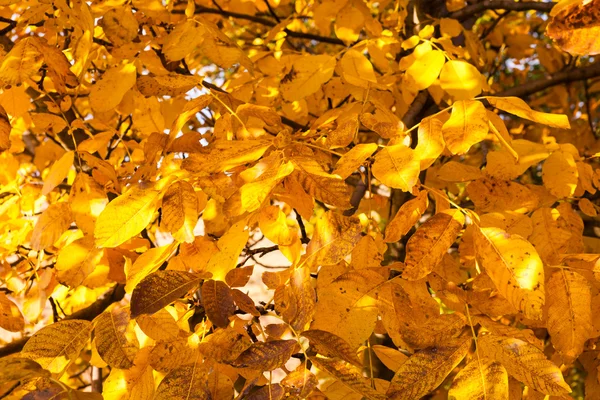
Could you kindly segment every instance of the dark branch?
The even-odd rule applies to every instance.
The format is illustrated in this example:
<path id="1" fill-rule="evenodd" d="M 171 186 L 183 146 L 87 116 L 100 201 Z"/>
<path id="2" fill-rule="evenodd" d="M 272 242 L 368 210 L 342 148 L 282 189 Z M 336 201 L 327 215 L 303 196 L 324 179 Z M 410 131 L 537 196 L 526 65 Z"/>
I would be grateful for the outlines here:
<path id="1" fill-rule="evenodd" d="M 556 3 L 552 2 L 526 1 L 518 2 L 511 0 L 483 0 L 463 8 L 450 14 L 449 18 L 460 20 L 464 20 L 477 14 L 487 10 L 527 11 L 532 10 L 544 12 L 550 12 Z"/>
<path id="2" fill-rule="evenodd" d="M 118 284 L 96 301 L 89 306 L 66 317 L 65 320 L 75 319 L 79 319 L 91 321 L 113 303 L 122 300 L 125 294 L 124 285 Z M 30 338 L 28 336 L 12 342 L 0 348 L 0 357 L 2 357 L 19 352 Z"/>
<path id="3" fill-rule="evenodd" d="M 600 77 L 600 63 L 596 62 L 596 63 L 588 66 L 570 70 L 564 70 L 549 76 L 549 77 L 527 82 L 518 86 L 494 94 L 494 96 L 506 97 L 510 96 L 523 97 L 539 92 L 553 86 L 566 83 L 584 80 L 593 78 Z"/>
<path id="4" fill-rule="evenodd" d="M 223 10 L 196 5 L 195 12 L 197 14 L 213 14 L 255 22 L 265 26 L 272 27 L 278 24 L 276 22 L 262 17 L 246 14 Z M 290 37 L 313 40 L 321 42 L 345 46 L 344 42 L 337 38 L 322 36 L 310 33 L 296 32 L 290 30 L 286 28 L 284 32 Z M 173 14 L 183 14 L 185 10 L 173 10 Z"/>

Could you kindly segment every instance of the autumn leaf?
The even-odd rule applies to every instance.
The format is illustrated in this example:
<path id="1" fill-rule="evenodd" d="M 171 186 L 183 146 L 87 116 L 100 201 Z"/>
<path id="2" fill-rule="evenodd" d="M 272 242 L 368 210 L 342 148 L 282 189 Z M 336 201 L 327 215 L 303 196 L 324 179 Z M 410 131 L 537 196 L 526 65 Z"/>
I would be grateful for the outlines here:
<path id="1" fill-rule="evenodd" d="M 152 314 L 158 311 L 172 302 L 180 298 L 193 288 L 197 287 L 201 279 L 196 275 L 182 271 L 168 271 L 158 271 L 149 275 L 140 282 L 135 288 L 132 293 L 131 302 L 131 317 L 135 318 L 140 315 L 145 314 Z"/>
<path id="2" fill-rule="evenodd" d="M 509 384 L 508 375 L 505 368 L 499 362 L 489 359 L 484 358 L 471 361 L 456 375 L 448 392 L 449 399 L 467 399 L 471 400 L 483 398 L 492 399 L 505 399 L 509 397 Z"/>
<path id="3" fill-rule="evenodd" d="M 463 154 L 469 151 L 472 146 L 482 141 L 487 136 L 488 130 L 488 118 L 486 114 L 485 108 L 481 102 L 469 100 L 455 102 L 452 108 L 452 113 L 450 119 L 443 125 L 442 130 L 443 137 L 447 147 L 453 154 Z"/>
<path id="4" fill-rule="evenodd" d="M 215 326 L 220 327 L 224 327 L 228 325 L 230 316 L 232 316 L 235 309 L 233 298 L 230 288 L 223 282 L 210 279 L 203 282 L 201 291 L 203 304 L 208 317 Z"/>
<path id="5" fill-rule="evenodd" d="M 256 342 L 246 350 L 239 355 L 236 360 L 231 363 L 232 366 L 239 368 L 246 368 L 270 371 L 278 368 L 285 364 L 296 350 L 298 345 L 295 340 L 275 340 L 267 342 Z"/>
<path id="6" fill-rule="evenodd" d="M 404 191 L 411 191 L 414 185 L 418 182 L 419 168 L 419 161 L 415 156 L 414 151 L 402 144 L 386 147 L 376 154 L 375 161 L 372 166 L 372 172 L 375 177 L 387 186 L 400 189 Z"/>
<path id="7" fill-rule="evenodd" d="M 0 327 L 6 330 L 13 332 L 17 332 L 21 331 L 24 327 L 25 322 L 22 314 L 17 305 L 7 297 L 4 293 L 0 293 Z"/>
<path id="8" fill-rule="evenodd" d="M 113 368 L 127 369 L 132 367 L 135 356 L 138 351 L 137 338 L 134 343 L 126 337 L 126 332 L 129 321 L 129 316 L 127 312 L 123 310 L 104 311 L 95 320 L 94 334 L 96 346 L 98 352 L 104 361 Z"/>

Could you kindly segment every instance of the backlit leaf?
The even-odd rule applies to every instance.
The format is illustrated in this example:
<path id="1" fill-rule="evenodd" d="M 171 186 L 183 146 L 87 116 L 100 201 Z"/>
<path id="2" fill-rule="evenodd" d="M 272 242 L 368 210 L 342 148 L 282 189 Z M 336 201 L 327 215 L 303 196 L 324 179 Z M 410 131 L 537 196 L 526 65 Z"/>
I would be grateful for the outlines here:
<path id="1" fill-rule="evenodd" d="M 485 108 L 482 103 L 478 101 L 467 100 L 465 101 L 458 101 L 453 104 L 451 118 L 443 125 L 442 130 L 443 135 L 447 148 L 454 154 L 462 154 L 467 153 L 472 146 L 482 141 L 487 135 L 489 129 L 488 124 L 488 119 Z"/>
<path id="2" fill-rule="evenodd" d="M 483 75 L 471 64 L 461 60 L 451 60 L 445 63 L 440 74 L 440 84 L 442 88 L 457 100 L 468 100 L 480 94 L 482 89 L 481 79 Z"/>
<path id="3" fill-rule="evenodd" d="M 4 293 L 0 292 L 0 327 L 6 330 L 13 332 L 17 332 L 21 331 L 24 327 L 24 320 L 23 316 L 21 312 L 15 303 L 8 298 Z"/>
<path id="4" fill-rule="evenodd" d="M 565 129 L 570 129 L 570 124 L 566 115 L 563 115 L 544 113 L 532 110 L 522 99 L 515 97 L 489 97 L 487 98 L 491 105 L 499 109 L 520 117 L 553 127 Z"/>
<path id="5" fill-rule="evenodd" d="M 377 79 L 371 63 L 363 54 L 356 50 L 350 49 L 344 55 L 341 60 L 341 64 L 343 71 L 343 78 L 349 83 L 353 85 L 365 88 L 369 87 L 369 83 L 377 83 Z"/>
<path id="6" fill-rule="evenodd" d="M 474 400 L 483 398 L 493 400 L 500 400 L 509 398 L 509 384 L 508 375 L 505 368 L 499 362 L 489 359 L 484 358 L 480 360 L 475 359 L 466 365 L 455 377 L 448 393 L 448 399 L 457 399 Z"/>
<path id="7" fill-rule="evenodd" d="M 374 176 L 384 184 L 392 188 L 397 188 L 406 191 L 411 191 L 413 187 L 418 181 L 418 177 L 420 170 L 419 160 L 415 156 L 415 152 L 411 149 L 402 144 L 398 144 L 384 148 L 376 154 L 374 163 L 372 166 L 372 172 Z"/>
<path id="8" fill-rule="evenodd" d="M 324 83 L 328 81 L 332 77 L 336 63 L 335 57 L 324 55 L 312 55 L 298 58 L 293 64 L 291 68 L 281 81 L 281 89 L 283 97 L 288 101 L 295 101 L 300 100 L 318 91 Z"/>

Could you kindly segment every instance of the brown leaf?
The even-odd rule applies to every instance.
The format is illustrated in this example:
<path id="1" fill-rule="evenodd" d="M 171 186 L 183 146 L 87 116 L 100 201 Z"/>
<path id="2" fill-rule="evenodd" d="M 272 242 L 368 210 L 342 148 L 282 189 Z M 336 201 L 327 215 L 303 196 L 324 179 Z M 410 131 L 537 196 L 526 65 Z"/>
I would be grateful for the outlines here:
<path id="1" fill-rule="evenodd" d="M 297 349 L 298 343 L 294 340 L 277 340 L 268 342 L 256 342 L 249 348 L 239 355 L 237 359 L 230 364 L 238 368 L 246 368 L 255 369 L 263 371 L 271 371 L 284 365 L 294 353 Z"/>
<path id="2" fill-rule="evenodd" d="M 319 354 L 329 357 L 337 357 L 351 364 L 361 367 L 362 363 L 358 358 L 355 351 L 351 347 L 345 340 L 329 332 L 321 330 L 309 330 L 302 333 L 302 335 L 310 340 L 310 344 L 316 349 Z"/>
<path id="3" fill-rule="evenodd" d="M 158 387 L 154 399 L 157 400 L 206 400 L 210 399 L 210 393 L 207 386 L 207 373 L 203 365 L 196 363 L 183 366 L 172 371 L 163 378 Z"/>
<path id="4" fill-rule="evenodd" d="M 183 296 L 198 285 L 201 279 L 198 275 L 182 271 L 167 270 L 154 272 L 146 277 L 137 285 L 133 291 L 131 299 L 131 317 L 134 318 L 142 314 L 151 314 L 156 312 Z"/>
<path id="5" fill-rule="evenodd" d="M 231 289 L 223 282 L 210 279 L 205 281 L 202 286 L 201 292 L 203 305 L 207 316 L 214 325 L 218 327 L 226 327 L 229 323 L 229 317 L 233 315 L 235 308 L 234 301 L 231 293 Z"/>
<path id="6" fill-rule="evenodd" d="M 248 282 L 253 272 L 254 265 L 250 265 L 245 267 L 237 268 L 230 270 L 227 274 L 225 278 L 225 282 L 231 287 L 244 287 Z"/>
<path id="7" fill-rule="evenodd" d="M 123 310 L 113 310 L 111 311 L 105 311 L 96 318 L 94 332 L 96 347 L 102 359 L 113 368 L 127 369 L 133 366 L 133 361 L 138 351 L 137 340 L 135 337 L 128 339 L 126 336 L 127 327 L 130 321 L 128 313 Z"/>
<path id="8" fill-rule="evenodd" d="M 9 331 L 14 332 L 18 332 L 24 329 L 24 318 L 21 312 L 16 304 L 12 301 L 2 292 L 0 292 L 0 327 Z"/>

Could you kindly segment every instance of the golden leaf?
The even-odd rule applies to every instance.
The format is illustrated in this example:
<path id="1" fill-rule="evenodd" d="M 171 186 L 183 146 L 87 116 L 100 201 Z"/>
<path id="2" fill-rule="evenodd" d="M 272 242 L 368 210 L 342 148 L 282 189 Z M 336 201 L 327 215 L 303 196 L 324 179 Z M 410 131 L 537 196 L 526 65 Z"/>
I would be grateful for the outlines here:
<path id="1" fill-rule="evenodd" d="M 4 394 L 10 394 L 10 391 L 5 393 L 4 388 L 12 388 L 20 385 L 20 382 L 25 382 L 31 378 L 42 377 L 49 377 L 50 373 L 42 368 L 39 364 L 32 360 L 13 356 L 14 357 L 5 357 L 0 359 L 0 369 L 3 373 L 0 377 L 0 387 L 3 391 Z"/>
<path id="2" fill-rule="evenodd" d="M 202 43 L 206 36 L 205 29 L 193 20 L 188 20 L 178 24 L 173 29 L 166 38 L 162 50 L 166 58 L 170 61 L 175 61 L 180 60 L 191 53 Z"/>
<path id="3" fill-rule="evenodd" d="M 377 83 L 377 79 L 373 67 L 371 63 L 363 54 L 356 50 L 350 49 L 345 53 L 340 62 L 342 69 L 342 76 L 348 83 L 365 89 L 369 87 L 369 83 Z"/>
<path id="4" fill-rule="evenodd" d="M 350 208 L 349 200 L 352 192 L 349 186 L 337 176 L 325 172 L 317 161 L 306 157 L 296 158 L 292 160 L 298 172 L 298 180 L 306 192 L 315 198 L 327 204 L 344 209 Z"/>
<path id="5" fill-rule="evenodd" d="M 0 80 L 6 85 L 12 85 L 19 84 L 25 81 L 37 72 L 44 62 L 43 54 L 36 45 L 37 38 L 32 36 L 24 38 L 16 43 L 14 47 L 4 56 L 0 65 Z"/>
<path id="6" fill-rule="evenodd" d="M 424 170 L 430 167 L 434 163 L 444 150 L 445 146 L 442 130 L 443 122 L 434 117 L 428 117 L 419 122 L 418 133 L 418 142 L 414 151 L 416 156 L 420 161 L 420 169 Z"/>
<path id="7" fill-rule="evenodd" d="M 417 352 L 401 365 L 391 382 L 390 386 L 386 394 L 388 399 L 394 400 L 419 398 L 427 394 L 441 384 L 446 377 L 462 360 L 466 355 L 471 344 L 470 338 L 466 339 L 462 338 L 449 341 L 447 343 L 421 350 Z"/>
<path id="8" fill-rule="evenodd" d="M 559 198 L 571 197 L 575 192 L 578 182 L 578 169 L 573 155 L 565 151 L 555 151 L 545 161 L 542 168 L 542 178 L 545 186 L 551 194 Z"/>
<path id="9" fill-rule="evenodd" d="M 362 363 L 358 358 L 354 349 L 343 339 L 327 331 L 311 329 L 302 333 L 302 336 L 308 338 L 312 347 L 320 354 L 329 357 L 337 357 L 345 361 L 358 367 L 362 367 Z"/>
<path id="10" fill-rule="evenodd" d="M 255 211 L 260 208 L 273 190 L 283 179 L 294 171 L 294 166 L 292 162 L 284 162 L 277 166 L 274 165 L 263 173 L 254 181 L 244 184 L 240 189 L 242 208 L 249 212 Z"/>
<path id="11" fill-rule="evenodd" d="M 460 210 L 446 210 L 433 216 L 417 229 L 406 244 L 406 251 L 405 268 L 402 276 L 406 279 L 413 280 L 417 280 L 422 278 L 429 274 L 433 269 L 442 259 L 450 247 L 455 241 L 464 224 L 465 220 L 464 216 Z"/>
<path id="12" fill-rule="evenodd" d="M 549 156 L 549 152 L 544 145 L 522 139 L 512 140 L 512 145 L 518 156 L 518 161 L 516 162 L 512 158 L 507 156 L 509 152 L 504 146 L 500 150 L 488 152 L 487 156 L 486 173 L 491 176 L 498 179 L 512 180 L 520 176 L 530 167 L 539 163 L 544 160 Z"/>
<path id="13" fill-rule="evenodd" d="M 444 90 L 456 100 L 468 100 L 480 94 L 482 89 L 482 76 L 475 66 L 465 61 L 459 60 L 451 60 L 445 63 L 440 74 L 440 87 Z"/>
<path id="14" fill-rule="evenodd" d="M 60 250 L 55 266 L 58 281 L 63 284 L 74 288 L 84 283 L 87 277 L 100 265 L 102 265 L 102 259 L 104 256 L 104 250 L 95 248 L 93 238 L 88 236 L 77 240 L 71 243 Z"/>
<path id="15" fill-rule="evenodd" d="M 385 232 L 385 242 L 389 243 L 398 241 L 415 225 L 422 215 L 427 209 L 429 204 L 427 191 L 420 191 L 417 197 L 406 202 L 402 205 L 392 220 L 387 224 Z"/>
<path id="16" fill-rule="evenodd" d="M 287 297 L 286 301 L 289 307 L 282 312 L 285 321 L 289 323 L 292 328 L 298 333 L 303 332 L 312 320 L 314 313 L 316 300 L 315 291 L 312 286 L 309 267 L 296 268 L 290 273 L 289 285 L 286 285 L 285 289 Z"/>
<path id="17" fill-rule="evenodd" d="M 362 229 L 359 219 L 354 217 L 345 217 L 333 212 L 327 212 L 322 215 L 316 223 L 315 232 L 306 250 L 306 260 L 311 265 L 332 265 L 337 263 L 345 257 L 354 247 L 358 243 Z"/>
<path id="18" fill-rule="evenodd" d="M 563 115 L 544 113 L 532 110 L 523 100 L 517 97 L 486 97 L 486 98 L 492 106 L 504 111 L 520 117 L 553 127 L 565 129 L 570 129 L 570 124 L 567 116 Z"/>
<path id="19" fill-rule="evenodd" d="M 69 204 L 65 202 L 52 204 L 42 213 L 34 227 L 31 237 L 31 245 L 33 250 L 42 250 L 53 245 L 59 238 L 69 227 L 72 221 L 72 217 Z"/>
<path id="20" fill-rule="evenodd" d="M 178 338 L 180 330 L 174 318 L 165 308 L 151 315 L 144 314 L 140 315 L 136 318 L 136 321 L 141 330 L 149 337 L 157 341 L 172 341 Z"/>
<path id="21" fill-rule="evenodd" d="M 481 355 L 501 363 L 506 369 L 511 376 L 524 383 L 534 389 L 548 395 L 560 395 L 571 392 L 570 387 L 564 380 L 560 369 L 551 362 L 547 360 L 543 352 L 532 345 L 518 339 L 490 334 L 480 337 L 477 341 Z"/>
<path id="22" fill-rule="evenodd" d="M 590 283 L 582 276 L 577 273 L 560 268 L 549 277 L 547 284 L 547 326 L 553 346 L 570 361 L 576 359 L 582 352 L 586 341 L 591 337 L 593 332 L 591 303 L 592 299 Z"/>
<path id="23" fill-rule="evenodd" d="M 298 343 L 294 340 L 275 340 L 267 342 L 256 342 L 238 356 L 236 360 L 231 363 L 232 366 L 239 368 L 245 368 L 256 369 L 262 371 L 271 371 L 284 365 L 289 359 L 298 349 Z"/>
<path id="24" fill-rule="evenodd" d="M 300 100 L 318 91 L 333 75 L 336 64 L 336 58 L 328 55 L 312 55 L 301 57 L 294 61 L 289 72 L 285 75 L 281 81 L 281 91 L 284 99 L 289 102 Z"/>
<path id="25" fill-rule="evenodd" d="M 24 318 L 21 312 L 16 304 L 12 301 L 2 292 L 0 292 L 0 328 L 13 332 L 18 332 L 24 329 Z"/>
<path id="26" fill-rule="evenodd" d="M 229 317 L 233 315 L 235 308 L 230 288 L 223 282 L 210 279 L 205 281 L 202 285 L 202 302 L 207 316 L 216 327 L 226 327 L 229 323 Z"/>
<path id="27" fill-rule="evenodd" d="M 509 383 L 507 371 L 499 362 L 486 358 L 471 360 L 454 378 L 448 393 L 448 398 L 452 400 L 477 400 L 481 399 L 498 400 L 509 399 Z"/>
<path id="28" fill-rule="evenodd" d="M 169 96 L 174 97 L 189 91 L 201 83 L 202 79 L 196 76 L 191 76 L 174 73 L 165 75 L 151 76 L 147 75 L 141 76 L 137 79 L 136 86 L 142 95 L 147 96 Z"/>
<path id="29" fill-rule="evenodd" d="M 546 34 L 556 42 L 560 48 L 574 55 L 593 55 L 600 54 L 600 27 L 597 22 L 600 18 L 600 1 L 596 0 L 589 1 L 561 2 L 565 4 L 562 8 L 557 7 L 557 13 L 553 10 L 551 14 L 552 18 L 546 29 Z"/>
<path id="30" fill-rule="evenodd" d="M 120 46 L 133 40 L 138 36 L 138 31 L 139 27 L 136 19 L 129 6 L 125 6 L 109 10 L 109 11 L 105 13 L 99 23 L 108 39 L 117 46 Z"/>
<path id="31" fill-rule="evenodd" d="M 462 163 L 454 161 L 449 161 L 441 166 L 441 167 L 437 172 L 437 177 L 443 181 L 452 182 L 465 182 L 479 179 L 484 177 L 482 171 L 478 168 L 470 165 L 466 165 Z"/>
<path id="32" fill-rule="evenodd" d="M 475 231 L 475 247 L 478 258 L 500 293 L 516 308 L 528 318 L 535 319 L 541 319 L 545 296 L 544 283 L 544 273 L 543 264 L 532 244 L 518 235 L 511 235 L 498 228 L 490 227 L 480 229 Z"/>
<path id="33" fill-rule="evenodd" d="M 442 131 L 445 142 L 448 149 L 452 154 L 463 154 L 468 152 L 471 147 L 485 139 L 489 130 L 487 114 L 485 108 L 481 102 L 477 101 L 465 100 L 467 101 L 458 101 L 453 104 L 451 118 L 442 126 Z"/>
<path id="34" fill-rule="evenodd" d="M 222 329 L 218 329 L 212 334 L 205 338 L 205 339 L 199 346 L 199 352 L 210 359 L 215 361 L 228 363 L 234 361 L 243 352 L 251 346 L 252 342 L 248 336 L 231 327 L 229 327 Z"/>
<path id="35" fill-rule="evenodd" d="M 175 237 L 190 244 L 194 239 L 194 235 L 193 231 L 196 225 L 198 218 L 198 198 L 192 185 L 185 181 L 179 181 L 169 186 L 162 199 L 162 217 L 161 221 L 167 231 L 172 233 Z"/>
<path id="36" fill-rule="evenodd" d="M 35 361 L 45 369 L 54 374 L 61 374 L 71 362 L 76 360 L 85 345 L 89 341 L 92 325 L 89 321 L 72 319 L 60 321 L 44 327 L 35 333 L 27 342 L 24 346 L 20 354 L 23 357 L 31 359 Z"/>
<path id="37" fill-rule="evenodd" d="M 250 265 L 245 267 L 237 268 L 231 270 L 226 274 L 225 281 L 229 287 L 244 287 L 248 282 L 253 272 L 254 265 Z"/>
<path id="38" fill-rule="evenodd" d="M 170 341 L 157 343 L 150 352 L 149 357 L 149 363 L 151 367 L 157 371 L 164 373 L 168 373 L 182 366 L 193 362 L 198 356 L 197 347 L 199 338 L 195 335 L 190 335 L 176 338 Z"/>
<path id="39" fill-rule="evenodd" d="M 496 211 L 500 212 L 511 211 L 522 214 L 534 210 L 538 205 L 538 199 L 535 193 L 531 191 L 528 187 L 515 182 L 496 179 L 487 177 L 470 182 L 467 188 L 467 193 L 479 211 L 484 212 L 492 212 Z"/>
<path id="40" fill-rule="evenodd" d="M 259 317 L 261 315 L 257 309 L 252 298 L 245 293 L 237 289 L 232 289 L 231 294 L 236 306 L 242 311 L 255 317 Z"/>
<path id="41" fill-rule="evenodd" d="M 377 320 L 378 312 L 376 305 L 374 290 L 385 281 L 380 274 L 367 269 L 349 271 L 338 277 L 326 286 L 317 290 L 318 299 L 311 329 L 324 330 L 342 338 L 354 349 L 364 342 L 372 333 Z"/>
<path id="42" fill-rule="evenodd" d="M 384 400 L 388 398 L 383 394 L 378 392 L 372 388 L 368 379 L 363 376 L 361 369 L 338 358 L 329 358 L 314 356 L 309 359 L 320 369 L 325 371 L 334 377 L 342 384 L 347 387 L 353 392 L 360 394 L 361 398 L 364 397 L 370 400 Z"/>
<path id="43" fill-rule="evenodd" d="M 172 302 L 180 298 L 192 289 L 198 286 L 201 279 L 199 276 L 183 271 L 166 270 L 155 272 L 142 279 L 133 291 L 131 299 L 131 317 L 134 318 L 142 314 L 152 314 L 158 311 Z"/>
<path id="44" fill-rule="evenodd" d="M 152 187 L 146 188 L 136 185 L 131 189 L 110 202 L 98 217 L 94 232 L 97 247 L 117 247 L 141 232 L 151 221 L 154 216 L 160 192 Z"/>
<path id="45" fill-rule="evenodd" d="M 169 132 L 170 136 L 174 138 L 180 133 L 183 127 L 188 120 L 199 112 L 205 108 L 212 102 L 213 98 L 210 94 L 206 94 L 197 97 L 190 101 L 186 103 L 183 109 L 179 114 L 176 119 L 174 119 Z"/>
<path id="46" fill-rule="evenodd" d="M 219 252 L 211 256 L 204 270 L 212 274 L 212 278 L 216 280 L 224 280 L 228 272 L 236 268 L 239 256 L 248 241 L 249 235 L 249 231 L 245 230 L 246 226 L 245 221 L 243 220 L 232 226 L 223 236 L 218 239 L 217 245 Z"/>
<path id="47" fill-rule="evenodd" d="M 96 347 L 101 358 L 109 365 L 114 368 L 127 369 L 132 367 L 134 359 L 138 351 L 138 345 L 135 336 L 129 338 L 125 335 L 130 320 L 127 311 L 123 310 L 112 310 L 101 313 L 94 321 L 94 335 Z"/>
<path id="48" fill-rule="evenodd" d="M 568 251 L 568 242 L 573 234 L 563 227 L 559 225 L 560 212 L 556 209 L 552 209 L 547 207 L 537 209 L 530 218 L 533 225 L 533 230 L 529 238 L 531 242 L 535 247 L 539 254 L 542 260 L 548 264 L 558 264 L 562 255 Z"/>
<path id="49" fill-rule="evenodd" d="M 414 81 L 416 90 L 422 90 L 426 89 L 433 84 L 440 74 L 446 60 L 443 51 L 437 50 L 432 50 L 417 58 L 410 67 L 406 70 L 406 74 Z"/>
<path id="50" fill-rule="evenodd" d="M 182 164 L 183 168 L 195 173 L 209 173 L 226 171 L 235 167 L 255 161 L 262 157 L 265 152 L 271 147 L 272 143 L 268 141 L 260 140 L 216 140 L 206 147 L 204 153 L 192 153 Z M 176 131 L 172 129 L 174 136 Z M 199 111 L 198 109 L 194 114 Z"/>
<path id="51" fill-rule="evenodd" d="M 4 108 L 0 104 L 0 153 L 1 153 L 9 149 L 11 146 L 10 134 L 11 130 L 11 124 L 7 113 Z"/>
<path id="52" fill-rule="evenodd" d="M 121 400 L 152 400 L 154 393 L 154 381 L 152 369 L 148 363 L 149 347 L 140 350 L 137 354 L 132 367 L 125 370 L 114 368 L 111 370 L 110 374 L 103 383 L 103 390 L 102 394 L 104 399 Z"/>
<path id="53" fill-rule="evenodd" d="M 93 109 L 98 112 L 104 112 L 112 110 L 121 102 L 125 94 L 135 85 L 136 79 L 136 66 L 131 62 L 130 64 L 123 64 L 119 66 L 108 69 L 103 75 L 101 79 L 93 86 L 90 92 L 90 103 Z"/>
<path id="54" fill-rule="evenodd" d="M 193 364 L 182 366 L 172 371 L 163 378 L 156 390 L 154 400 L 208 400 L 211 398 L 207 385 L 207 372 L 203 365 L 194 362 Z"/>
<path id="55" fill-rule="evenodd" d="M 415 152 L 408 147 L 402 144 L 398 144 L 391 146 L 385 147 L 376 154 L 375 161 L 372 166 L 372 172 L 375 177 L 384 184 L 392 188 L 397 188 L 407 192 L 411 191 L 413 186 L 417 184 L 420 170 L 420 165 L 419 161 L 415 156 Z"/>
<path id="56" fill-rule="evenodd" d="M 69 171 L 73 164 L 74 158 L 74 151 L 68 151 L 58 160 L 54 163 L 44 181 L 44 185 L 42 189 L 42 194 L 47 195 L 67 177 Z"/>
<path id="57" fill-rule="evenodd" d="M 341 157 L 338 161 L 332 174 L 340 176 L 344 180 L 361 166 L 367 158 L 371 156 L 377 149 L 377 145 L 373 142 L 368 144 L 359 144 L 355 146 Z"/>
<path id="58" fill-rule="evenodd" d="M 141 280 L 150 274 L 158 270 L 160 266 L 164 264 L 171 255 L 176 247 L 175 243 L 159 247 L 150 248 L 134 260 L 133 264 L 127 263 L 124 270 L 126 277 L 126 284 L 125 289 L 127 293 L 131 293 Z"/>
<path id="59" fill-rule="evenodd" d="M 393 348 L 380 345 L 373 345 L 372 348 L 378 359 L 389 369 L 394 372 L 395 372 L 400 368 L 402 364 L 407 361 L 409 357 L 400 351 Z"/>

